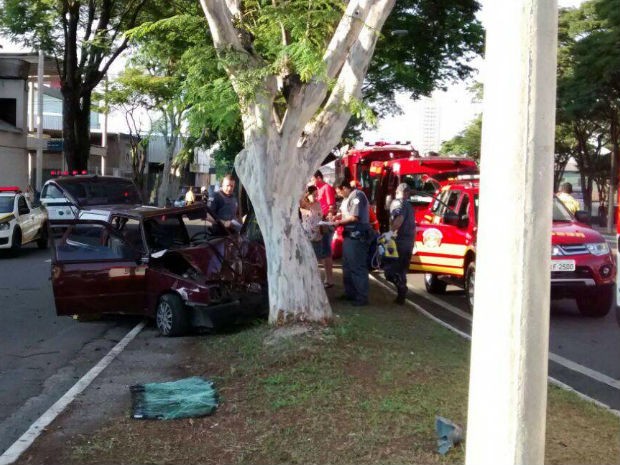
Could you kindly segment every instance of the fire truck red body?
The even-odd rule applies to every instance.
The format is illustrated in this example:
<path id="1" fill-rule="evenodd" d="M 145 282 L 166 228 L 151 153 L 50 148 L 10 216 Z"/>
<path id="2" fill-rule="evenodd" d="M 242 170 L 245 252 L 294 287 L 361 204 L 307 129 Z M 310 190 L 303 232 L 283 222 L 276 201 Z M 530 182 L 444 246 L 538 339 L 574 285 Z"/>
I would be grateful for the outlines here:
<path id="1" fill-rule="evenodd" d="M 412 257 L 410 271 L 425 273 L 425 286 L 429 293 L 444 293 L 448 283 L 465 288 L 469 308 L 473 311 L 479 183 L 475 179 L 454 181 L 444 186 L 434 199 L 417 228 L 415 241 L 416 252 Z M 614 283 L 616 272 L 615 262 L 605 238 L 585 223 L 589 216 L 584 212 L 578 212 L 574 217 L 555 196 L 553 202 L 551 293 L 551 298 L 574 298 L 581 313 L 586 316 L 601 317 L 607 314 L 611 308 L 615 291 Z"/>
<path id="2" fill-rule="evenodd" d="M 364 147 L 357 149 L 353 149 L 341 158 L 336 160 L 335 169 L 336 178 L 337 182 L 346 181 L 356 181 L 368 197 L 370 191 L 370 168 L 372 163 L 377 161 L 381 162 L 394 159 L 407 158 L 414 156 L 418 156 L 418 153 L 408 141 L 403 144 L 399 141 L 392 143 L 380 141 L 373 144 L 367 142 Z"/>
<path id="3" fill-rule="evenodd" d="M 381 231 L 386 231 L 389 227 L 389 205 L 395 194 L 396 188 L 401 182 L 409 185 L 412 194 L 409 200 L 413 205 L 417 224 L 421 221 L 424 213 L 438 189 L 459 175 L 472 174 L 478 174 L 477 164 L 473 159 L 437 156 L 431 157 L 412 157 L 405 159 L 395 159 L 383 162 L 372 162 L 370 169 L 371 184 L 369 199 L 375 210 Z"/>

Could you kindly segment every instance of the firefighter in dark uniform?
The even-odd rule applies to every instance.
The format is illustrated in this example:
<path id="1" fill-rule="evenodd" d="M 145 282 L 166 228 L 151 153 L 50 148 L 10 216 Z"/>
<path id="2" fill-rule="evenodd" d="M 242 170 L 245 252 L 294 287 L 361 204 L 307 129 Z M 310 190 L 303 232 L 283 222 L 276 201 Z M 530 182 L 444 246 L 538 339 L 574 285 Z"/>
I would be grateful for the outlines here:
<path id="1" fill-rule="evenodd" d="M 398 257 L 387 264 L 385 268 L 385 275 L 386 279 L 394 284 L 397 290 L 397 296 L 395 303 L 404 305 L 407 293 L 407 274 L 409 267 L 412 254 L 415 237 L 415 217 L 413 212 L 413 208 L 409 200 L 409 186 L 405 183 L 400 183 L 396 189 L 395 198 L 390 205 L 390 230 L 387 234 L 392 235 L 396 243 Z"/>
<path id="2" fill-rule="evenodd" d="M 351 187 L 346 181 L 339 186 L 347 202 L 347 207 L 340 218 L 335 223 L 343 226 L 343 259 L 342 263 L 343 269 L 343 280 L 345 291 L 343 298 L 353 301 L 353 305 L 364 306 L 368 304 L 369 279 L 367 262 L 370 244 L 373 234 L 369 220 L 369 203 L 365 194 L 360 190 Z"/>

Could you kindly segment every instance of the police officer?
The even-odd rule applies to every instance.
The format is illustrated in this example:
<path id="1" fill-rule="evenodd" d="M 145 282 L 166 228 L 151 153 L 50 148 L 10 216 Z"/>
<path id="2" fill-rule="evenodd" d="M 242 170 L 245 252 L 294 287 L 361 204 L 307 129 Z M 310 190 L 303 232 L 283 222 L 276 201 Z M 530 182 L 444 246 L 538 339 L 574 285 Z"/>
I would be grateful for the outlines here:
<path id="1" fill-rule="evenodd" d="M 396 190 L 395 197 L 390 206 L 390 230 L 386 235 L 394 237 L 398 254 L 398 258 L 388 263 L 385 269 L 385 275 L 386 279 L 394 284 L 397 290 L 397 296 L 395 303 L 404 305 L 407 292 L 407 282 L 406 280 L 412 253 L 415 236 L 415 219 L 412 206 L 409 200 L 410 189 L 406 183 L 400 183 Z"/>
<path id="2" fill-rule="evenodd" d="M 372 233 L 369 221 L 369 204 L 366 195 L 360 190 L 351 187 L 349 183 L 342 182 L 339 187 L 347 203 L 346 210 L 334 224 L 344 226 L 343 237 L 343 279 L 345 291 L 343 298 L 353 301 L 354 306 L 364 306 L 368 304 L 368 297 L 369 283 L 367 261 Z"/>

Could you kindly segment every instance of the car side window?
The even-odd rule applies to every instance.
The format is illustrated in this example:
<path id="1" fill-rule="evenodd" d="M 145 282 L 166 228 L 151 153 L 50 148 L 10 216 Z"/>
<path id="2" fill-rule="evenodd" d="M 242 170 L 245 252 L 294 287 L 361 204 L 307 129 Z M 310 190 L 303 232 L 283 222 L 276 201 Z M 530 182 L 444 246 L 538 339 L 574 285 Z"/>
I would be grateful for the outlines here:
<path id="1" fill-rule="evenodd" d="M 140 252 L 145 252 L 145 248 L 141 230 L 140 220 L 119 216 L 112 216 L 110 219 L 110 223 L 114 229 L 118 232 L 121 237 L 123 237 L 127 245 Z"/>
<path id="2" fill-rule="evenodd" d="M 470 203 L 469 199 L 469 195 L 465 194 L 464 194 L 460 204 L 458 213 L 460 218 L 462 218 L 469 215 L 469 203 Z"/>
<path id="3" fill-rule="evenodd" d="M 18 210 L 19 214 L 26 214 L 30 213 L 30 210 L 28 206 L 24 197 L 19 197 L 18 200 Z"/>
<path id="4" fill-rule="evenodd" d="M 42 198 L 57 199 L 64 199 L 63 193 L 61 191 L 58 187 L 53 184 L 48 184 L 44 186 L 41 196 Z"/>
<path id="5" fill-rule="evenodd" d="M 100 224 L 81 224 L 69 226 L 66 230 L 54 234 L 54 243 L 57 259 L 60 261 L 88 261 L 111 260 L 123 260 L 135 258 L 135 253 L 127 244 L 122 236 Z"/>

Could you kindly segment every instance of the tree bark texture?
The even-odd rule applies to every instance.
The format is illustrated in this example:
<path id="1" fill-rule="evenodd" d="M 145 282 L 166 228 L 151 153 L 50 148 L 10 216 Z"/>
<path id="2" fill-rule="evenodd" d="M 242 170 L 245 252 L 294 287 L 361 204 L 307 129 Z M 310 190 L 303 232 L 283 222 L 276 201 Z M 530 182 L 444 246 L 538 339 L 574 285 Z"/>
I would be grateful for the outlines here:
<path id="1" fill-rule="evenodd" d="M 216 47 L 221 55 L 233 52 L 244 56 L 244 60 L 235 60 L 233 64 L 224 64 L 232 84 L 239 95 L 244 132 L 245 148 L 235 159 L 235 168 L 252 202 L 263 236 L 267 253 L 270 309 L 269 320 L 270 324 L 283 324 L 295 321 L 326 321 L 332 318 L 332 311 L 320 278 L 315 255 L 310 243 L 303 233 L 298 216 L 299 200 L 309 179 L 324 158 L 339 141 L 350 116 L 349 105 L 360 97 L 361 87 L 381 29 L 396 0 L 354 0 L 349 2 L 340 23 L 326 48 L 323 58 L 328 79 L 333 79 L 335 85 L 330 89 L 326 81 L 315 79 L 292 88 L 286 97 L 286 109 L 281 119 L 275 109 L 274 103 L 280 90 L 277 84 L 284 81 L 281 76 L 272 75 L 265 77 L 262 88 L 249 97 L 243 95 L 238 81 L 241 72 L 264 64 L 262 58 L 253 50 L 243 47 L 232 21 L 240 16 L 239 1 L 200 0 Z M 235 68 L 241 61 L 246 68 Z"/>

